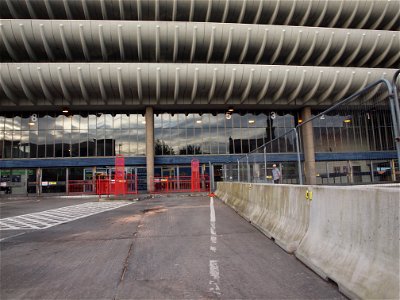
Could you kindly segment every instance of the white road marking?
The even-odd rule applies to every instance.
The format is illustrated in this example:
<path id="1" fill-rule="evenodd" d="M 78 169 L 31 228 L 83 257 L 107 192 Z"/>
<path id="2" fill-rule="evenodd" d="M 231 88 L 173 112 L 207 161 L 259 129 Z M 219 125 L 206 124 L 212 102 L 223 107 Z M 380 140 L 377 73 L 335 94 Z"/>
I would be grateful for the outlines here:
<path id="1" fill-rule="evenodd" d="M 22 232 L 24 233 L 21 233 L 7 237 L 0 239 L 0 242 L 5 240 L 11 238 L 25 234 L 27 232 Z"/>
<path id="2" fill-rule="evenodd" d="M 218 262 L 218 260 L 210 259 L 209 264 L 209 271 L 211 279 L 209 282 L 210 288 L 209 287 L 210 292 L 211 292 L 217 295 L 221 295 L 219 284 L 220 278 Z M 210 250 L 214 253 L 216 253 L 217 249 L 217 240 L 216 225 L 216 221 L 214 205 L 214 201 L 213 197 L 210 197 Z"/>
<path id="3" fill-rule="evenodd" d="M 131 202 L 90 202 L 82 204 L 69 206 L 57 209 L 54 209 L 36 213 L 28 214 L 12 217 L 0 219 L 0 230 L 10 230 L 33 229 L 46 229 L 60 224 L 69 222 L 92 215 L 118 208 L 131 204 Z"/>
<path id="4" fill-rule="evenodd" d="M 220 279 L 219 275 L 219 271 L 218 260 L 210 260 L 210 275 L 212 279 L 209 281 L 210 287 L 210 291 L 214 293 L 215 294 L 219 295 L 221 294 L 219 286 L 219 279 Z"/>

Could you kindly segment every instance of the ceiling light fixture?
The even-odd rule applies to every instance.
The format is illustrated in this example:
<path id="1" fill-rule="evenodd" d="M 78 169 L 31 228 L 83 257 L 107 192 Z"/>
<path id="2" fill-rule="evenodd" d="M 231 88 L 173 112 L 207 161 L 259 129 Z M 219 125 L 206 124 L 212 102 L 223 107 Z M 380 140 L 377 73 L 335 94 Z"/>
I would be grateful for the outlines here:
<path id="1" fill-rule="evenodd" d="M 254 124 L 255 122 L 255 120 L 248 120 L 249 125 L 250 124 Z"/>
<path id="2" fill-rule="evenodd" d="M 63 108 L 62 111 L 64 113 L 68 113 L 69 112 L 68 108 Z"/>

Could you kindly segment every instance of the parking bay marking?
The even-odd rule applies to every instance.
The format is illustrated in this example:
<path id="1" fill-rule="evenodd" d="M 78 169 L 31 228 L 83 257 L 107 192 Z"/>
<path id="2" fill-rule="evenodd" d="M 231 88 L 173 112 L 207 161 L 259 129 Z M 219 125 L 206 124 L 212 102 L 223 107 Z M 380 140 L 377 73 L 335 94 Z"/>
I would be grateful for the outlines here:
<path id="1" fill-rule="evenodd" d="M 82 204 L 69 206 L 56 209 L 53 209 L 40 212 L 28 214 L 12 217 L 0 219 L 0 230 L 13 230 L 36 229 L 46 229 L 61 224 L 69 222 L 103 212 L 119 208 L 131 204 L 131 202 L 122 201 L 118 202 L 90 202 Z"/>

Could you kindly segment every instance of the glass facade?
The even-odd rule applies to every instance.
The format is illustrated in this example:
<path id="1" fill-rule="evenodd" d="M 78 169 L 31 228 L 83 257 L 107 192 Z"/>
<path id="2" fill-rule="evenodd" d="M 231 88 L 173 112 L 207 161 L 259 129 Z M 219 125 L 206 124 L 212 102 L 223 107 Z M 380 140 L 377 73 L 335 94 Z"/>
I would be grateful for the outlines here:
<path id="1" fill-rule="evenodd" d="M 10 118 L 0 116 L 0 158 L 39 158 L 113 156 L 117 154 L 132 155 L 145 155 L 145 124 L 143 115 L 132 115 L 120 114 L 116 115 L 106 114 L 97 114 L 85 116 L 77 115 L 67 116 L 63 115 L 55 116 L 49 115 L 25 118 L 18 116 Z"/>
<path id="2" fill-rule="evenodd" d="M 359 111 L 361 112 L 344 113 L 340 115 L 328 116 L 324 116 L 313 121 L 315 152 L 347 152 L 390 151 L 395 149 L 394 135 L 390 111 L 381 110 L 373 113 Z"/>
<path id="3" fill-rule="evenodd" d="M 0 159 L 90 157 L 114 156 L 119 153 L 128 156 L 145 156 L 145 117 L 140 114 L 90 114 L 86 116 L 76 114 L 70 116 L 60 115 L 56 116 L 48 115 L 25 117 L 18 116 L 10 117 L 0 116 Z M 155 155 L 222 155 L 247 153 L 293 129 L 297 121 L 297 117 L 289 114 L 276 115 L 264 114 L 232 114 L 228 120 L 224 114 L 155 114 L 154 119 Z M 349 115 L 332 115 L 313 121 L 315 149 L 316 152 L 386 151 L 395 149 L 390 112 L 380 111 L 373 114 L 359 113 L 355 112 Z M 295 151 L 294 134 L 289 134 L 275 141 L 267 152 L 284 153 Z"/>
<path id="4" fill-rule="evenodd" d="M 77 115 L 68 116 L 62 115 L 57 116 L 45 115 L 33 119 L 19 116 L 9 117 L 0 117 L 0 157 L 5 159 L 16 158 L 39 158 L 113 156 L 120 154 L 127 156 L 138 156 L 145 155 L 145 118 L 140 114 L 96 114 L 85 116 Z M 246 153 L 253 150 L 269 140 L 293 128 L 294 124 L 294 117 L 290 115 L 278 116 L 273 120 L 266 114 L 247 114 L 243 115 L 233 114 L 230 119 L 225 118 L 225 114 L 156 114 L 154 118 L 155 150 L 155 155 L 235 154 Z M 292 147 L 288 146 L 279 150 L 283 152 L 291 151 Z"/>

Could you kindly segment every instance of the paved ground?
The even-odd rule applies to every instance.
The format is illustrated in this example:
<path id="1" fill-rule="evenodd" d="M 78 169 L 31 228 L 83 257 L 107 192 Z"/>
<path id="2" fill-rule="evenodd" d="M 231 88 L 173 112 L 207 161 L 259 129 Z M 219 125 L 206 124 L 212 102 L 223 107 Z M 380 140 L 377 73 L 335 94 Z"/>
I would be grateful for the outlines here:
<path id="1" fill-rule="evenodd" d="M 184 298 L 267 299 L 337 299 L 344 298 L 334 286 L 324 281 L 301 263 L 292 255 L 287 254 L 219 200 L 210 201 L 209 197 L 184 197 L 180 195 L 171 197 L 161 197 L 137 202 L 118 208 L 45 229 L 35 230 L 1 231 L 1 242 L 0 299 L 55 299 L 180 299 Z M 50 199 L 37 202 L 0 203 L 2 218 L 16 216 L 13 212 L 25 214 L 87 202 L 91 199 Z"/>

